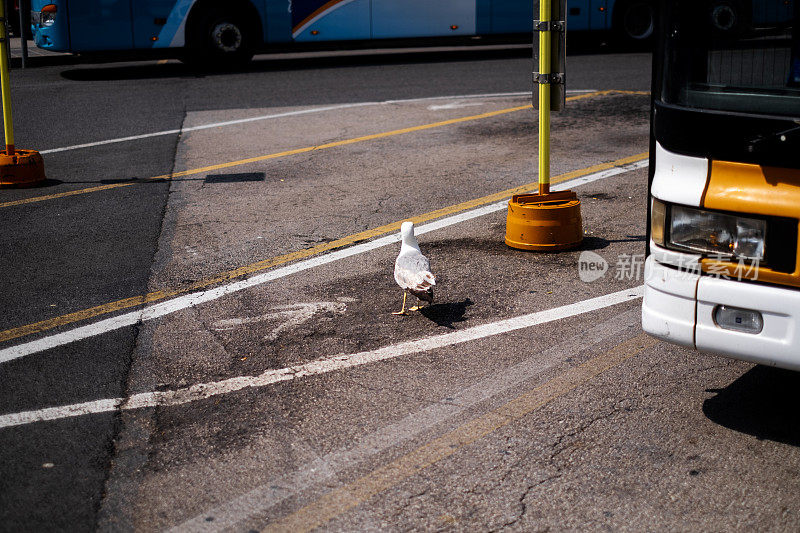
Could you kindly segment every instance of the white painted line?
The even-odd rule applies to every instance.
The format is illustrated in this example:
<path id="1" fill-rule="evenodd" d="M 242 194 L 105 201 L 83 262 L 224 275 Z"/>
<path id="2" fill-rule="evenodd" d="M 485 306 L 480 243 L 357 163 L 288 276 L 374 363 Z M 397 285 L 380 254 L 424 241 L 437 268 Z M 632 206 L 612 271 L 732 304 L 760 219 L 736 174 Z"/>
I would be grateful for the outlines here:
<path id="1" fill-rule="evenodd" d="M 345 104 L 302 110 L 273 114 L 228 121 L 162 131 L 132 136 L 118 138 L 40 151 L 41 154 L 45 154 L 99 146 L 111 144 L 131 141 L 167 135 L 178 134 L 187 132 L 233 125 L 257 121 L 322 112 L 333 110 L 372 105 L 376 103 L 358 103 L 356 104 Z"/>
<path id="2" fill-rule="evenodd" d="M 430 111 L 435 111 L 457 109 L 462 108 L 483 105 L 478 102 L 462 102 L 464 103 L 456 102 L 450 102 L 446 104 L 436 105 L 430 105 L 426 108 Z"/>
<path id="3" fill-rule="evenodd" d="M 480 94 L 459 95 L 443 96 L 425 97 L 409 99 L 393 100 L 387 100 L 379 103 L 378 105 L 418 102 L 441 100 L 475 99 L 488 98 L 519 97 L 532 97 L 531 91 L 522 91 L 520 92 L 484 93 Z M 567 90 L 566 94 L 581 94 L 597 92 L 597 89 L 591 89 L 577 90 Z"/>
<path id="4" fill-rule="evenodd" d="M 220 504 L 170 529 L 168 533 L 217 532 L 248 529 L 242 527 L 243 522 L 263 514 L 295 494 L 313 487 L 325 487 L 331 478 L 346 469 L 352 468 L 392 448 L 408 442 L 434 427 L 461 419 L 468 409 L 524 385 L 528 387 L 537 385 L 536 380 L 563 361 L 565 356 L 574 357 L 594 349 L 598 345 L 614 338 L 618 341 L 632 333 L 631 326 L 638 328 L 641 314 L 637 308 L 603 321 L 587 330 L 562 340 L 510 367 L 498 371 L 458 392 L 411 413 L 404 417 L 361 437 L 352 445 L 332 451 L 278 478 L 274 478 L 229 501 Z M 206 520 L 211 515 L 214 521 Z"/>
<path id="5" fill-rule="evenodd" d="M 29 355 L 157 318 L 231 294 L 303 271 L 399 242 L 399 233 L 397 233 L 314 257 L 242 280 L 208 290 L 185 295 L 140 309 L 39 339 L 0 350 L 0 364 Z M 419 235 L 499 211 L 507 209 L 507 200 L 460 213 L 421 225 L 414 230 Z M 557 191 L 575 187 L 648 166 L 648 161 L 644 160 L 626 165 L 609 169 L 555 185 L 552 190 Z"/>
<path id="6" fill-rule="evenodd" d="M 318 113 L 349 108 L 395 104 L 447 99 L 471 99 L 530 96 L 531 92 L 510 92 L 508 93 L 496 93 L 465 95 L 429 97 L 399 100 L 388 100 L 380 102 L 368 102 L 341 104 L 259 116 L 182 128 L 111 139 L 51 149 L 41 150 L 40 154 L 54 153 L 138 140 L 167 135 L 179 134 L 188 132 L 234 125 L 286 117 Z M 594 90 L 572 90 L 566 92 L 576 94 L 594 92 Z"/>
<path id="7" fill-rule="evenodd" d="M 125 410 L 142 408 L 175 406 L 230 393 L 247 388 L 268 386 L 277 383 L 341 370 L 464 343 L 514 331 L 594 311 L 641 298 L 643 294 L 643 285 L 547 310 L 541 311 L 440 335 L 408 341 L 375 350 L 350 354 L 342 354 L 290 367 L 268 371 L 256 376 L 241 376 L 215 382 L 197 384 L 186 388 L 170 391 L 158 391 L 135 394 L 124 400 L 120 398 L 98 400 L 84 403 L 9 414 L 0 416 L 0 428 L 16 426 L 71 417 L 112 411 L 118 408 Z"/>

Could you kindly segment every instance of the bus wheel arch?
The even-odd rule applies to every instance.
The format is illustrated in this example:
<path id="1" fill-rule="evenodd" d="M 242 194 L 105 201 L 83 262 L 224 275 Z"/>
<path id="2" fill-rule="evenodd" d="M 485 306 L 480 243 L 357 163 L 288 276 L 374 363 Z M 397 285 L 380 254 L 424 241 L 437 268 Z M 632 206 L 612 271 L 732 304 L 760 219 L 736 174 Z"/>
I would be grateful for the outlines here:
<path id="1" fill-rule="evenodd" d="M 186 29 L 186 49 L 184 54 L 186 62 L 201 67 L 218 68 L 224 66 L 242 66 L 251 59 L 256 49 L 263 44 L 263 33 L 259 13 L 249 0 L 230 0 L 221 5 L 213 0 L 197 0 L 187 18 Z"/>
<path id="2" fill-rule="evenodd" d="M 624 44 L 644 44 L 652 41 L 655 30 L 655 2 L 651 0 L 618 0 L 614 7 L 612 28 L 618 40 Z"/>

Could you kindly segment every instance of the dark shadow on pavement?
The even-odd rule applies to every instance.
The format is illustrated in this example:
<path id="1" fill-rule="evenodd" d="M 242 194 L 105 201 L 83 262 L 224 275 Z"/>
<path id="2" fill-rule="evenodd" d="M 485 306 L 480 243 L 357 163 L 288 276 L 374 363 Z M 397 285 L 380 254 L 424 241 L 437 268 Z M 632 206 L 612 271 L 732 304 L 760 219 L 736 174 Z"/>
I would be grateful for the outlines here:
<path id="1" fill-rule="evenodd" d="M 584 237 L 580 247 L 577 249 L 582 250 L 593 250 L 604 249 L 610 244 L 609 240 L 599 237 Z"/>
<path id="2" fill-rule="evenodd" d="M 612 240 L 609 242 L 646 242 L 647 238 L 645 235 L 626 235 L 625 239 Z"/>
<path id="3" fill-rule="evenodd" d="M 268 58 L 256 58 L 243 67 L 214 70 L 204 70 L 177 63 L 160 64 L 149 63 L 114 65 L 105 66 L 99 65 L 66 70 L 61 73 L 62 77 L 74 81 L 117 81 L 147 79 L 182 78 L 198 78 L 239 73 L 280 72 L 351 67 L 382 66 L 408 64 L 526 58 L 531 56 L 531 48 L 514 48 L 494 50 L 470 50 L 468 46 L 460 50 L 448 51 L 429 51 L 421 50 L 383 53 L 355 54 L 344 52 L 340 55 L 321 55 L 314 57 L 298 57 L 288 54 L 286 58 L 272 56 Z"/>
<path id="4" fill-rule="evenodd" d="M 266 180 L 266 174 L 263 172 L 253 172 L 251 173 L 239 173 L 223 174 L 207 175 L 204 181 L 206 184 L 225 183 L 261 182 Z"/>
<path id="5" fill-rule="evenodd" d="M 464 315 L 468 307 L 474 303 L 467 297 L 463 302 L 454 302 L 435 304 L 424 307 L 420 310 L 421 314 L 430 320 L 434 321 L 437 325 L 452 329 L 455 329 L 454 323 L 465 321 Z"/>
<path id="6" fill-rule="evenodd" d="M 162 184 L 166 182 L 197 181 L 202 181 L 208 184 L 256 182 L 266 181 L 266 174 L 262 172 L 256 172 L 252 173 L 211 174 L 194 178 L 181 177 L 179 178 L 133 178 L 105 179 L 99 180 L 99 183 L 107 185 L 120 184 Z M 92 181 L 73 181 L 69 183 L 97 183 Z"/>
<path id="7" fill-rule="evenodd" d="M 723 389 L 707 390 L 717 394 L 703 403 L 703 413 L 712 421 L 727 428 L 756 437 L 761 440 L 769 440 L 800 447 L 800 411 L 797 406 L 800 395 L 800 373 L 786 370 L 763 366 L 756 366 Z"/>
<path id="8" fill-rule="evenodd" d="M 31 184 L 17 185 L 6 185 L 0 188 L 0 190 L 21 189 L 35 189 L 46 188 L 60 185 L 66 182 L 62 181 L 48 178 L 40 182 L 35 183 Z"/>
<path id="9" fill-rule="evenodd" d="M 156 64 L 153 60 L 174 57 L 138 53 L 108 53 L 92 56 L 62 56 L 62 62 L 72 57 L 76 68 L 64 70 L 60 76 L 73 81 L 99 81 L 201 77 L 253 72 L 274 72 L 332 68 L 465 61 L 532 58 L 532 47 L 527 45 L 532 42 L 532 35 L 516 35 L 460 39 L 442 38 L 332 43 L 326 46 L 316 42 L 313 49 L 298 42 L 280 49 L 264 50 L 264 55 L 255 57 L 253 61 L 242 67 L 231 67 L 220 70 L 203 70 L 178 63 Z M 583 32 L 569 35 L 567 56 L 619 53 L 633 53 L 650 52 L 647 48 L 625 48 L 615 44 L 608 34 Z M 424 49 L 436 46 L 450 46 L 449 50 Z M 501 47 L 480 48 L 485 45 Z"/>
<path id="10" fill-rule="evenodd" d="M 600 237 L 589 236 L 584 238 L 581 245 L 578 249 L 582 251 L 585 250 L 592 250 L 605 249 L 610 243 L 633 242 L 645 242 L 647 238 L 643 235 L 626 235 L 626 239 L 607 239 Z"/>

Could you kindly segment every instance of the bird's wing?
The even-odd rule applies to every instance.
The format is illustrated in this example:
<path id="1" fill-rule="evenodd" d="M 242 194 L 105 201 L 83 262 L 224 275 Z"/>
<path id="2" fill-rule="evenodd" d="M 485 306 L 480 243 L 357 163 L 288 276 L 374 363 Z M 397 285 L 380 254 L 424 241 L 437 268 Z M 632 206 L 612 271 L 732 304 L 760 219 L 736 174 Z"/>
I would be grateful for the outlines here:
<path id="1" fill-rule="evenodd" d="M 425 256 L 420 253 L 406 253 L 398 256 L 396 261 L 394 274 L 396 282 L 404 289 L 410 289 L 423 290 L 435 283 L 435 279 L 430 272 L 430 266 L 429 261 Z"/>

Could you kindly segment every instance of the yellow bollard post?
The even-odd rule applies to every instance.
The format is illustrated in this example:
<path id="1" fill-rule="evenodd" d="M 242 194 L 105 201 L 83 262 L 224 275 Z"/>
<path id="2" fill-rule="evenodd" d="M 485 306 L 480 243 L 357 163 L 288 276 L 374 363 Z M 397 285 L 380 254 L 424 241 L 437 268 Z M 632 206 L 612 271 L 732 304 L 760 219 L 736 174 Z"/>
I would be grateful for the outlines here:
<path id="1" fill-rule="evenodd" d="M 538 88 L 539 106 L 539 166 L 539 194 L 545 195 L 549 193 L 550 179 L 549 142 L 550 138 L 550 85 L 546 83 L 540 83 Z M 539 31 L 539 75 L 549 75 L 551 68 L 551 36 L 550 31 Z M 547 23 L 551 21 L 551 5 L 550 0 L 540 0 L 540 22 Z"/>
<path id="2" fill-rule="evenodd" d="M 538 158 L 539 188 L 538 194 L 526 194 L 514 195 L 508 205 L 507 224 L 505 241 L 508 246 L 519 249 L 534 251 L 558 251 L 577 247 L 581 244 L 583 236 L 580 202 L 573 191 L 550 192 L 550 120 L 552 83 L 563 83 L 563 73 L 552 73 L 553 31 L 565 32 L 565 20 L 553 20 L 551 0 L 539 0 L 539 19 L 536 23 L 536 29 L 539 33 L 539 54 L 537 82 L 538 86 L 539 140 Z M 563 18 L 564 5 L 559 2 L 557 12 L 561 14 L 558 18 Z"/>
<path id="3" fill-rule="evenodd" d="M 5 2 L 0 1 L 0 29 L 0 85 L 3 107 L 4 128 L 6 148 L 6 154 L 10 156 L 14 156 L 14 143 L 13 120 L 10 102 L 10 82 L 8 58 L 8 43 L 7 26 L 5 10 Z"/>
<path id="4" fill-rule="evenodd" d="M 10 82 L 8 58 L 8 34 L 4 0 L 0 0 L 0 94 L 2 100 L 5 142 L 5 151 L 0 154 L 0 186 L 18 186 L 31 185 L 45 180 L 44 165 L 42 158 L 38 151 L 16 149 L 14 140 L 13 119 L 11 107 Z"/>

